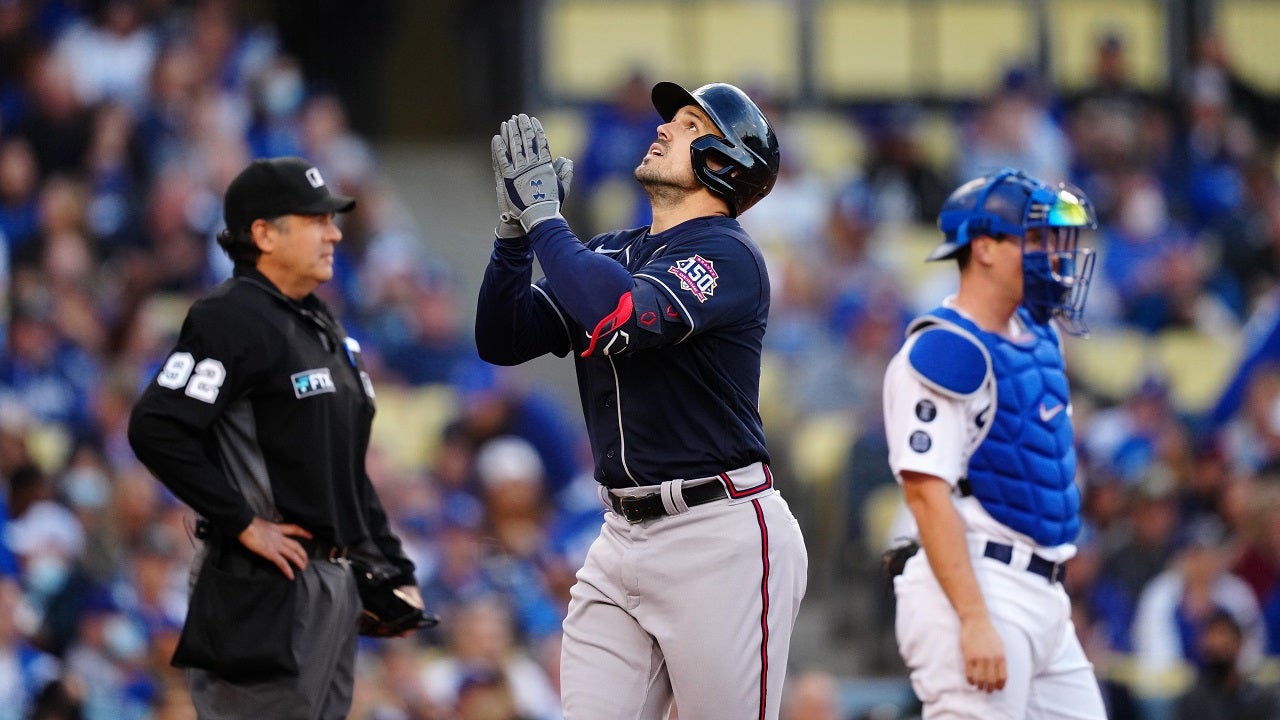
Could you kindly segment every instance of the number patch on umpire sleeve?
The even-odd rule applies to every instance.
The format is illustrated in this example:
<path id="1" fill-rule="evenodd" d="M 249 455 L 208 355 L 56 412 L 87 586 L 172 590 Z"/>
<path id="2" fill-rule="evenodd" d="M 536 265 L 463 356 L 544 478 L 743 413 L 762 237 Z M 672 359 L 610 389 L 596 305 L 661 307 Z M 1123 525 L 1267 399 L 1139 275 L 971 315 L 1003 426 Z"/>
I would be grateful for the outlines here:
<path id="1" fill-rule="evenodd" d="M 225 367 L 220 361 L 210 358 L 202 359 L 197 364 L 191 354 L 186 352 L 174 352 L 165 362 L 157 377 L 157 384 L 170 389 L 185 388 L 185 394 L 195 399 L 211 404 L 215 402 L 226 377 Z"/>

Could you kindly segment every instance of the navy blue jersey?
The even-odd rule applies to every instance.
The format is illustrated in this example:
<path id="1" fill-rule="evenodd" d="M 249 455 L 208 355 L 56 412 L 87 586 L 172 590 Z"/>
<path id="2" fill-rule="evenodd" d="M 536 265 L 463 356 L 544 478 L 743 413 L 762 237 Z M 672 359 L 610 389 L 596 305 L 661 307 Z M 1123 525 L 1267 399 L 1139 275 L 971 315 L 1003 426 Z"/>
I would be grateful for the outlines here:
<path id="1" fill-rule="evenodd" d="M 633 287 L 619 298 L 617 308 L 594 327 L 585 327 L 574 318 L 545 277 L 530 287 L 532 252 L 499 242 L 482 285 L 477 321 L 478 339 L 499 327 L 511 336 L 501 361 L 513 365 L 550 352 L 562 356 L 574 350 L 579 389 L 599 482 L 610 487 L 656 484 L 668 479 L 705 477 L 768 459 L 758 405 L 761 352 L 770 303 L 770 287 L 765 264 L 757 248 L 736 220 L 718 216 L 693 219 L 654 236 L 644 228 L 596 236 L 586 247 L 619 263 L 632 275 Z"/>

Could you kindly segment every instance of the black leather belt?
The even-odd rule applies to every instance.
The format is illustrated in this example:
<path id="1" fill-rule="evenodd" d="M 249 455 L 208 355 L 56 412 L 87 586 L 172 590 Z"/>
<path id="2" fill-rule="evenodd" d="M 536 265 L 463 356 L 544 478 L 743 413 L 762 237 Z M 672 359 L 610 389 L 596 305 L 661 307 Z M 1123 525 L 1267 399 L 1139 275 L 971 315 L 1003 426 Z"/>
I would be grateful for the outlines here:
<path id="1" fill-rule="evenodd" d="M 1051 583 L 1059 583 L 1064 581 L 1066 570 L 1066 562 L 1060 562 L 1056 563 L 1033 553 L 1026 569 L 1027 571 L 1044 577 Z M 1011 564 L 1014 547 L 1010 545 L 989 541 L 985 544 L 984 556 L 994 559 L 1006 564 Z"/>
<path id="2" fill-rule="evenodd" d="M 660 493 L 655 492 L 640 496 L 620 496 L 608 491 L 608 496 L 615 512 L 633 524 L 668 515 Z M 724 485 L 717 480 L 690 487 L 682 487 L 681 491 L 685 504 L 692 507 L 728 497 Z"/>
<path id="3" fill-rule="evenodd" d="M 327 560 L 331 562 L 335 562 L 346 559 L 348 555 L 348 548 L 344 546 L 336 546 L 320 540 L 297 537 L 295 539 L 301 544 L 306 551 L 309 558 L 319 560 Z"/>

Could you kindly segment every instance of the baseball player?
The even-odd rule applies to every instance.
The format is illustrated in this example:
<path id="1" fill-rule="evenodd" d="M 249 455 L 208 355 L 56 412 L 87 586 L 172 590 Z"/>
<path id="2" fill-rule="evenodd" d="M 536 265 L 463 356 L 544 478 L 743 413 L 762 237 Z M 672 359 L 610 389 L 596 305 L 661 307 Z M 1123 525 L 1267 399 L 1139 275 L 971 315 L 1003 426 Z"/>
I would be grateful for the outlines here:
<path id="1" fill-rule="evenodd" d="M 1080 525 L 1070 398 L 1056 323 L 1072 334 L 1085 332 L 1081 320 L 1095 255 L 1077 246 L 1080 230 L 1097 226 L 1093 209 L 1080 191 L 1047 185 L 1018 171 L 1008 169 L 967 182 L 949 195 L 938 220 L 946 239 L 927 259 L 955 259 L 960 270 L 959 292 L 909 324 L 905 344 L 889 363 L 884 382 L 884 409 L 890 461 L 917 527 L 920 549 L 895 579 L 897 641 L 926 718 L 1089 719 L 1106 717 L 1097 682 L 1075 632 L 1062 579 Z"/>
<path id="2" fill-rule="evenodd" d="M 764 260 L 735 218 L 767 195 L 776 181 L 780 155 L 774 131 L 755 103 L 736 87 L 716 82 L 691 91 L 665 81 L 654 86 L 651 99 L 664 121 L 634 174 L 651 201 L 653 225 L 598 236 L 583 245 L 558 212 L 571 165 L 553 162 L 539 121 L 521 114 L 504 123 L 491 143 L 501 223 L 479 294 L 476 340 L 483 359 L 509 366 L 549 353 L 574 354 L 580 394 L 605 512 L 604 524 L 577 576 L 564 625 L 561 676 L 566 719 L 664 719 L 674 698 L 681 720 L 777 718 L 792 629 L 807 582 L 807 556 L 797 522 L 775 487 L 758 409 L 761 352 L 771 295 Z M 535 254 L 547 276 L 530 284 Z"/>

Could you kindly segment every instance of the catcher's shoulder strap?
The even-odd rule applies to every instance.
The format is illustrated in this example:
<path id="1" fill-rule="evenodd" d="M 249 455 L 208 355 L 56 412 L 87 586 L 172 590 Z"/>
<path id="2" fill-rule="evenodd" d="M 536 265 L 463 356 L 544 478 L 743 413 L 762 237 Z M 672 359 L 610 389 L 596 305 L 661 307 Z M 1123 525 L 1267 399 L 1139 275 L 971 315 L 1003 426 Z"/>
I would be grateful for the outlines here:
<path id="1" fill-rule="evenodd" d="M 925 315 L 915 320 L 908 328 L 908 335 L 916 335 L 908 353 L 908 363 L 912 371 L 925 385 L 942 394 L 960 398 L 972 395 L 981 389 L 992 371 L 992 362 L 986 347 L 971 331 L 952 319 L 931 315 Z"/>

